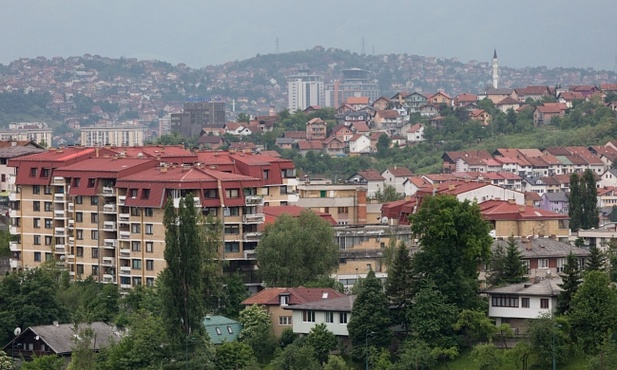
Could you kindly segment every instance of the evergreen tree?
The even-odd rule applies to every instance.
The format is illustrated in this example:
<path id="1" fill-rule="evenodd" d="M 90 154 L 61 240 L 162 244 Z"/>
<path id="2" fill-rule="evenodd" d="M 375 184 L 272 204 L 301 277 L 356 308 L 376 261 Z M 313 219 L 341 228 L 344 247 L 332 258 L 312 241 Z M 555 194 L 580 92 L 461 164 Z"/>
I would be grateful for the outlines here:
<path id="1" fill-rule="evenodd" d="M 525 276 L 527 272 L 527 270 L 521 259 L 521 253 L 518 248 L 515 238 L 512 236 L 510 236 L 507 243 L 506 252 L 504 263 L 504 273 L 503 271 L 505 282 L 509 284 L 513 284 L 522 282 L 526 280 Z"/>
<path id="2" fill-rule="evenodd" d="M 199 224 L 199 218 L 195 208 L 192 195 L 188 194 L 179 201 L 178 209 L 174 207 L 173 198 L 169 197 L 165 206 L 163 223 L 166 229 L 165 239 L 166 247 L 163 255 L 168 265 L 161 273 L 158 281 L 161 295 L 162 313 L 165 328 L 169 336 L 172 346 L 178 354 L 185 352 L 193 354 L 199 348 L 204 347 L 203 340 L 207 337 L 202 321 L 206 315 L 206 301 L 203 276 L 205 268 L 205 251 L 202 232 L 198 229 L 205 226 Z"/>
<path id="3" fill-rule="evenodd" d="M 562 314 L 566 314 L 569 312 L 572 299 L 575 293 L 576 293 L 581 282 L 581 276 L 579 268 L 578 260 L 571 251 L 567 258 L 563 273 L 561 274 L 562 282 L 559 286 L 562 290 L 558 295 L 557 304 L 557 313 Z"/>
<path id="4" fill-rule="evenodd" d="M 609 218 L 610 222 L 617 222 L 617 205 L 613 205 L 611 209 L 611 214 L 610 212 Z"/>
<path id="5" fill-rule="evenodd" d="M 388 270 L 388 277 L 386 281 L 386 294 L 391 306 L 391 315 L 393 324 L 402 324 L 407 332 L 408 328 L 408 323 L 407 319 L 408 311 L 411 307 L 413 292 L 412 288 L 413 284 L 413 279 L 412 260 L 409 251 L 404 242 L 401 242 L 399 246 L 396 250 L 396 255 L 392 265 L 392 268 Z"/>
<path id="6" fill-rule="evenodd" d="M 570 218 L 570 223 L 569 223 L 571 231 L 576 231 L 581 228 L 582 216 L 581 189 L 579 181 L 579 177 L 577 173 L 572 173 L 570 177 L 570 182 L 569 186 L 570 190 L 569 195 L 568 214 Z"/>
<path id="7" fill-rule="evenodd" d="M 581 178 L 581 185 L 584 185 L 585 192 L 583 193 L 582 206 L 583 212 L 581 220 L 581 228 L 585 229 L 596 228 L 599 226 L 599 214 L 597 206 L 597 189 L 596 182 L 593 171 L 590 169 L 586 169 Z"/>
<path id="8" fill-rule="evenodd" d="M 493 249 L 490 263 L 488 264 L 487 279 L 488 284 L 495 286 L 504 284 L 504 280 L 503 276 L 505 257 L 506 259 L 506 253 L 503 244 L 498 242 Z"/>
<path id="9" fill-rule="evenodd" d="M 389 345 L 391 337 L 389 314 L 389 306 L 387 298 L 385 294 L 382 290 L 382 285 L 376 277 L 374 272 L 371 270 L 363 281 L 362 286 L 353 305 L 351 317 L 347 326 L 353 349 L 353 354 L 356 359 L 364 359 L 366 355 L 365 348 L 367 338 L 371 347 L 383 348 Z"/>
<path id="10" fill-rule="evenodd" d="M 587 257 L 586 271 L 600 271 L 604 272 L 606 268 L 606 263 L 607 257 L 597 246 L 593 245 L 590 248 L 590 254 L 588 258 Z"/>
<path id="11" fill-rule="evenodd" d="M 422 283 L 423 287 L 416 294 L 413 299 L 414 303 L 410 310 L 408 319 L 411 326 L 412 337 L 426 342 L 432 347 L 448 348 L 456 344 L 454 326 L 457 320 L 458 313 L 458 309 L 453 303 L 448 303 L 445 295 L 440 292 L 438 288 L 431 280 Z"/>

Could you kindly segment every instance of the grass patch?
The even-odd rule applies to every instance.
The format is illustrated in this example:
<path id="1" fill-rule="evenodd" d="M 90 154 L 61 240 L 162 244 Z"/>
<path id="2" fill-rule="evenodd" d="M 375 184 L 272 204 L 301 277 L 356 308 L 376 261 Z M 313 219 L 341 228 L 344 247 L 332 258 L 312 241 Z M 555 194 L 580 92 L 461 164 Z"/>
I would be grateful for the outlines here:
<path id="1" fill-rule="evenodd" d="M 471 355 L 471 351 L 467 350 L 467 351 L 462 352 L 460 356 L 454 360 L 440 365 L 435 369 L 439 370 L 479 370 L 479 366 Z M 572 359 L 566 364 L 560 364 L 556 367 L 560 370 L 584 370 L 588 362 L 588 357 L 583 357 L 581 358 L 576 358 Z M 549 370 L 553 368 L 551 366 L 543 367 L 536 365 L 534 359 L 530 357 L 529 362 L 528 370 Z M 522 366 L 512 363 L 508 363 L 496 370 L 520 370 Z"/>

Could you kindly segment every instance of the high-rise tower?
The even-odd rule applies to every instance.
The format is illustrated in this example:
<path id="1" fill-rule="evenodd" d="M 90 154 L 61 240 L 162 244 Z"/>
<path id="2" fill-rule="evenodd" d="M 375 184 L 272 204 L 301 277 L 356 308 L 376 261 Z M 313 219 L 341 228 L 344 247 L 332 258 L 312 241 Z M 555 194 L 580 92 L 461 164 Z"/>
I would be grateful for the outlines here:
<path id="1" fill-rule="evenodd" d="M 492 63 L 492 84 L 494 89 L 498 88 L 499 77 L 498 72 L 498 62 L 496 50 L 495 48 Z"/>

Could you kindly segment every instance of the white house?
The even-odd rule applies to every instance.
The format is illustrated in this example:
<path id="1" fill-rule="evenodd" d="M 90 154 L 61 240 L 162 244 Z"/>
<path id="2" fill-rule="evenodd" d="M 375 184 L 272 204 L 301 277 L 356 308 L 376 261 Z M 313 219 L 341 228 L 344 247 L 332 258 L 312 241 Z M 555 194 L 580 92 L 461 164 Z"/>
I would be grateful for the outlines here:
<path id="1" fill-rule="evenodd" d="M 417 123 L 412 126 L 406 132 L 406 139 L 408 143 L 412 143 L 412 144 L 421 142 L 425 140 L 424 135 L 424 125 L 420 123 Z"/>
<path id="2" fill-rule="evenodd" d="M 347 323 L 350 321 L 353 304 L 356 298 L 355 294 L 344 297 L 300 304 L 286 307 L 285 310 L 292 310 L 292 328 L 294 333 L 307 335 L 312 328 L 319 324 L 325 324 L 327 329 L 337 336 L 348 337 Z"/>
<path id="3" fill-rule="evenodd" d="M 377 191 L 383 191 L 384 187 L 384 179 L 379 172 L 373 169 L 369 169 L 364 171 L 360 171 L 348 179 L 347 178 L 347 183 L 354 184 L 362 184 L 366 185 L 367 189 L 367 196 L 373 198 Z"/>
<path id="4" fill-rule="evenodd" d="M 405 190 L 403 184 L 405 180 L 409 177 L 413 176 L 413 174 L 408 168 L 395 166 L 393 167 L 389 167 L 381 174 L 384 178 L 384 184 L 392 186 L 395 188 L 397 193 L 403 194 Z"/>
<path id="5" fill-rule="evenodd" d="M 557 285 L 563 283 L 560 277 L 552 277 L 554 278 L 539 279 L 525 283 L 515 284 L 499 287 L 489 289 L 485 291 L 489 297 L 489 317 L 495 319 L 497 327 L 503 323 L 508 323 L 517 333 L 524 329 L 526 320 L 535 319 L 544 314 L 549 314 L 555 311 L 557 303 L 557 296 L 562 289 Z"/>
<path id="6" fill-rule="evenodd" d="M 371 143 L 370 139 L 366 136 L 361 134 L 355 134 L 348 140 L 349 146 L 349 153 L 367 153 L 371 152 Z"/>

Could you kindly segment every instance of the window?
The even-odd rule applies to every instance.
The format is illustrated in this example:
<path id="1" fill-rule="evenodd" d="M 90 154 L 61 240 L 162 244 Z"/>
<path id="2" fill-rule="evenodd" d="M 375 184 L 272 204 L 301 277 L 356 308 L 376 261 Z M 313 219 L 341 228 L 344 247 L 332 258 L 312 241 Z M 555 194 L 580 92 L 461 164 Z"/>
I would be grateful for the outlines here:
<path id="1" fill-rule="evenodd" d="M 530 306 L 530 299 L 528 298 L 521 298 L 521 307 L 524 308 L 529 308 Z"/>
<path id="2" fill-rule="evenodd" d="M 129 194 L 132 199 L 136 199 L 137 197 L 138 189 L 130 189 L 129 192 Z"/>
<path id="3" fill-rule="evenodd" d="M 228 208 L 229 214 L 226 216 L 230 216 L 232 217 L 241 215 L 240 214 L 240 207 L 230 207 Z"/>
<path id="4" fill-rule="evenodd" d="M 315 311 L 303 311 L 303 322 L 315 322 Z"/>
<path id="5" fill-rule="evenodd" d="M 98 240 L 99 234 L 98 236 L 98 231 L 96 230 L 91 230 L 91 239 L 94 240 Z"/>
<path id="6" fill-rule="evenodd" d="M 77 247 L 76 250 L 76 256 L 79 257 L 83 257 L 83 247 Z"/>
<path id="7" fill-rule="evenodd" d="M 74 178 L 73 181 L 73 187 L 79 187 L 80 183 L 80 180 L 82 179 L 78 178 Z"/>
<path id="8" fill-rule="evenodd" d="M 334 321 L 334 313 L 332 312 L 325 312 L 325 322 L 328 323 L 333 323 Z"/>
<path id="9" fill-rule="evenodd" d="M 51 186 L 45 186 L 44 189 L 44 194 L 48 195 L 51 194 L 52 194 L 52 190 Z"/>
<path id="10" fill-rule="evenodd" d="M 218 213 L 218 209 L 213 207 L 208 207 L 204 208 L 204 215 L 207 216 L 217 217 Z"/>
<path id="11" fill-rule="evenodd" d="M 92 265 L 92 275 L 94 276 L 98 276 L 99 268 L 100 267 L 96 265 Z"/>
<path id="12" fill-rule="evenodd" d="M 33 211 L 38 211 L 36 212 L 40 211 L 40 201 L 34 201 L 33 204 Z"/>
<path id="13" fill-rule="evenodd" d="M 81 212 L 76 212 L 75 216 L 76 220 L 76 222 L 80 222 L 79 223 L 83 222 L 83 213 Z"/>
<path id="14" fill-rule="evenodd" d="M 30 171 L 30 176 L 32 177 L 36 177 L 38 172 L 38 168 L 31 168 Z"/>
<path id="15" fill-rule="evenodd" d="M 549 307 L 549 299 L 544 298 L 540 300 L 540 308 L 543 309 L 548 309 Z"/>
<path id="16" fill-rule="evenodd" d="M 528 260 L 522 260 L 522 264 L 524 265 L 526 270 L 526 274 L 529 274 L 530 272 L 530 261 Z"/>
<path id="17" fill-rule="evenodd" d="M 91 199 L 91 205 L 98 205 L 98 197 L 94 196 L 92 196 Z"/>
<path id="18" fill-rule="evenodd" d="M 141 277 L 133 277 L 133 286 L 140 286 L 142 285 L 142 281 Z"/>
<path id="19" fill-rule="evenodd" d="M 33 195 L 34 194 L 40 194 L 40 186 L 38 185 L 34 185 L 32 188 Z"/>
<path id="20" fill-rule="evenodd" d="M 142 262 L 140 259 L 133 259 L 132 262 L 132 269 L 141 270 Z"/>
<path id="21" fill-rule="evenodd" d="M 233 330 L 231 326 L 228 326 L 226 327 L 229 334 L 233 334 Z"/>
<path id="22" fill-rule="evenodd" d="M 34 252 L 34 261 L 37 262 L 41 262 L 41 252 Z"/>
<path id="23" fill-rule="evenodd" d="M 146 270 L 152 271 L 154 268 L 154 261 L 152 260 L 146 260 Z"/>
<path id="24" fill-rule="evenodd" d="M 52 243 L 52 237 L 48 235 L 46 235 L 45 238 L 45 245 L 51 245 Z"/>
<path id="25" fill-rule="evenodd" d="M 87 185 L 88 188 L 93 188 L 95 185 L 95 179 L 93 178 L 88 178 Z"/>
<path id="26" fill-rule="evenodd" d="M 222 333 L 219 327 L 215 327 L 215 332 L 216 330 L 217 335 L 222 335 Z"/>
<path id="27" fill-rule="evenodd" d="M 153 242 L 149 241 L 145 243 L 146 247 L 146 252 L 148 253 L 152 253 L 153 251 Z"/>
<path id="28" fill-rule="evenodd" d="M 566 264 L 566 258 L 558 258 L 557 261 L 557 272 L 563 272 Z"/>
<path id="29" fill-rule="evenodd" d="M 349 212 L 349 211 L 348 207 L 338 207 L 338 213 L 341 214 L 348 214 Z"/>
<path id="30" fill-rule="evenodd" d="M 141 225 L 136 223 L 132 223 L 134 224 L 131 224 L 131 232 L 134 233 L 139 233 L 141 232 L 140 227 Z"/>
<path id="31" fill-rule="evenodd" d="M 279 319 L 279 325 L 284 326 L 288 326 L 292 324 L 292 317 L 290 316 L 280 316 Z"/>
<path id="32" fill-rule="evenodd" d="M 151 287 L 155 286 L 154 285 L 154 278 L 151 277 L 147 277 L 146 280 L 146 286 Z"/>
<path id="33" fill-rule="evenodd" d="M 91 223 L 98 223 L 98 214 L 96 213 L 92 213 L 91 216 Z"/>
<path id="34" fill-rule="evenodd" d="M 287 295 L 281 295 L 280 298 L 280 305 L 283 306 L 287 306 L 289 303 L 289 296 Z"/>
<path id="35" fill-rule="evenodd" d="M 239 242 L 225 242 L 224 248 L 226 253 L 238 253 L 240 250 L 239 246 Z"/>
<path id="36" fill-rule="evenodd" d="M 150 195 L 150 189 L 143 189 L 142 192 L 142 199 L 148 199 Z"/>
<path id="37" fill-rule="evenodd" d="M 79 240 L 83 240 L 83 230 L 76 230 L 76 239 Z"/>
<path id="38" fill-rule="evenodd" d="M 239 225 L 226 225 L 225 228 L 225 234 L 229 234 L 236 235 L 240 233 Z"/>
<path id="39" fill-rule="evenodd" d="M 40 218 L 34 218 L 33 221 L 33 227 L 36 228 L 40 228 Z"/>
<path id="40" fill-rule="evenodd" d="M 153 224 L 146 224 L 145 227 L 145 234 L 150 235 L 154 234 L 153 233 Z"/>
<path id="41" fill-rule="evenodd" d="M 50 219 L 46 218 L 45 220 L 44 218 L 45 228 L 47 229 L 51 229 L 52 227 L 52 219 Z"/>
<path id="42" fill-rule="evenodd" d="M 47 262 L 52 261 L 52 254 L 50 252 L 46 252 L 45 255 L 45 261 Z"/>
<path id="43" fill-rule="evenodd" d="M 83 275 L 84 273 L 84 265 L 82 264 L 78 264 L 77 267 L 76 271 L 78 275 Z"/>
<path id="44" fill-rule="evenodd" d="M 47 212 L 51 212 L 52 210 L 52 203 L 50 202 L 44 202 L 44 210 Z"/>
<path id="45" fill-rule="evenodd" d="M 91 257 L 94 259 L 98 259 L 99 253 L 99 249 L 97 248 L 92 248 L 91 251 Z"/>
<path id="46" fill-rule="evenodd" d="M 547 259 L 538 259 L 538 268 L 542 269 L 546 269 L 549 268 L 549 260 Z"/>
<path id="47" fill-rule="evenodd" d="M 83 198 L 80 194 L 79 196 L 75 196 L 75 203 L 78 204 L 83 204 Z"/>
<path id="48" fill-rule="evenodd" d="M 239 196 L 239 189 L 226 189 L 226 198 L 238 198 Z"/>
<path id="49" fill-rule="evenodd" d="M 204 190 L 204 198 L 209 199 L 214 199 L 218 198 L 218 193 L 216 189 L 208 189 Z"/>
<path id="50" fill-rule="evenodd" d="M 491 305 L 494 307 L 518 307 L 518 296 L 513 295 L 501 294 L 495 294 L 497 295 L 492 295 L 491 300 Z"/>
<path id="51" fill-rule="evenodd" d="M 144 215 L 147 217 L 152 217 L 153 215 L 153 209 L 151 208 L 144 208 Z"/>
<path id="52" fill-rule="evenodd" d="M 135 207 L 131 207 L 130 212 L 132 217 L 133 216 L 140 216 L 140 209 Z"/>
<path id="53" fill-rule="evenodd" d="M 339 315 L 339 323 L 342 324 L 347 324 L 348 320 L 348 314 L 345 312 L 340 312 Z"/>
<path id="54" fill-rule="evenodd" d="M 140 241 L 132 241 L 131 244 L 131 250 L 135 252 L 139 252 L 141 249 Z"/>
<path id="55" fill-rule="evenodd" d="M 267 170 L 264 170 L 263 173 L 263 179 L 265 180 L 269 179 L 269 172 L 271 171 Z"/>
<path id="56" fill-rule="evenodd" d="M 50 169 L 48 168 L 43 168 L 41 173 L 41 177 L 46 177 L 46 178 L 50 176 Z"/>

